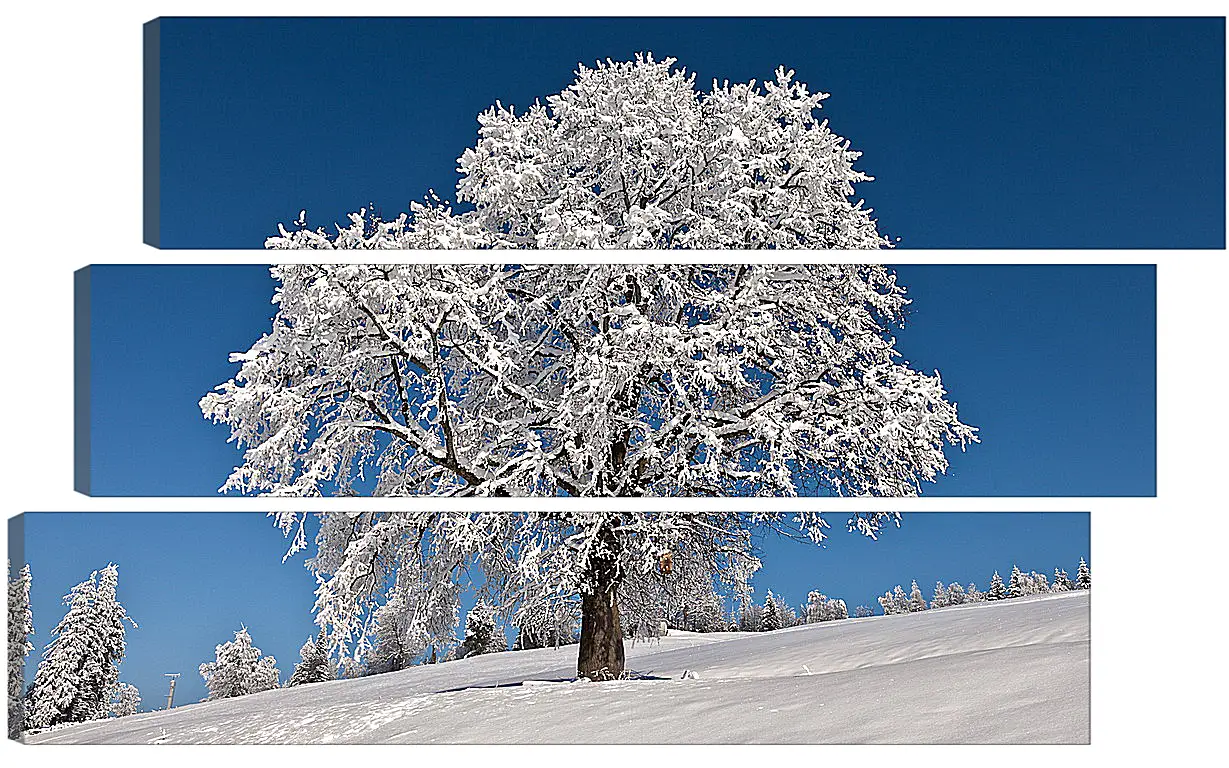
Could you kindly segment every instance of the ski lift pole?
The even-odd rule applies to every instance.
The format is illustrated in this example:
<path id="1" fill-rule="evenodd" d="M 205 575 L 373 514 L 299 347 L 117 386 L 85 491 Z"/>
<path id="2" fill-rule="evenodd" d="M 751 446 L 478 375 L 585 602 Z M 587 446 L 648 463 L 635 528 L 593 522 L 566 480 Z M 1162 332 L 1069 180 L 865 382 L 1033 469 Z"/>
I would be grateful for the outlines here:
<path id="1" fill-rule="evenodd" d="M 173 702 L 174 691 L 177 679 L 181 673 L 164 673 L 164 676 L 169 677 L 169 689 L 166 707 L 167 710 L 171 709 Z"/>

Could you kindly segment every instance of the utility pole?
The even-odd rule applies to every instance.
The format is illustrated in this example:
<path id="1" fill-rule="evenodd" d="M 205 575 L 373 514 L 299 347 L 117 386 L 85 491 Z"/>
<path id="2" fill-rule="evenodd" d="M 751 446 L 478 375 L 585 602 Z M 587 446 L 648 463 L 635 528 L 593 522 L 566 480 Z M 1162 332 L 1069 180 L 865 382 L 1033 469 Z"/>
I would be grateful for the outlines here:
<path id="1" fill-rule="evenodd" d="M 167 710 L 171 709 L 173 701 L 174 691 L 177 678 L 180 676 L 180 673 L 164 673 L 164 675 L 170 679 L 169 685 L 169 689 L 166 707 Z"/>

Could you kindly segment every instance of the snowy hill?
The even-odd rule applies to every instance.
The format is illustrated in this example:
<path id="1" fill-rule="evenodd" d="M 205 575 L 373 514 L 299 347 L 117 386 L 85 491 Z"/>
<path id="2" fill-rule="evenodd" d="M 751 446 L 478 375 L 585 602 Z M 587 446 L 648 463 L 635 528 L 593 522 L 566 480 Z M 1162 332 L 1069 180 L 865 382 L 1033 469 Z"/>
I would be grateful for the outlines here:
<path id="1" fill-rule="evenodd" d="M 1089 743 L 1089 592 L 1082 591 L 941 609 L 906 615 L 845 620 L 764 633 L 672 634 L 656 642 L 628 644 L 628 667 L 646 678 L 599 684 L 573 681 L 577 647 L 501 653 L 354 680 L 331 681 L 76 726 L 26 737 L 27 743 L 785 743 Z M 680 679 L 690 669 L 698 679 Z"/>

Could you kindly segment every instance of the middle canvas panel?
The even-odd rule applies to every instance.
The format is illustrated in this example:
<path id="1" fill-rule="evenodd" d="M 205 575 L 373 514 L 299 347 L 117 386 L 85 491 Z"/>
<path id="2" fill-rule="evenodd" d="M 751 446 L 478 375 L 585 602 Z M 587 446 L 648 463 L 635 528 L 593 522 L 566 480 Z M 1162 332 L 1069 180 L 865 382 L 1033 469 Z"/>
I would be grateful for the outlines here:
<path id="1" fill-rule="evenodd" d="M 1155 266 L 1149 265 L 589 264 L 295 264 L 277 265 L 95 265 L 76 275 L 77 319 L 76 488 L 92 495 L 491 496 L 1150 496 L 1156 493 L 1156 369 Z"/>

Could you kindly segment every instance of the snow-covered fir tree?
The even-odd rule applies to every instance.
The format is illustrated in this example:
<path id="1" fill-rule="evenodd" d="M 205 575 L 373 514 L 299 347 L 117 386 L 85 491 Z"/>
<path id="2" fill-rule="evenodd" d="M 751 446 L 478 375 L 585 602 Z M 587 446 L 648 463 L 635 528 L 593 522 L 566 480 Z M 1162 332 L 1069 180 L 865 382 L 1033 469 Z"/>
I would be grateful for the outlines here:
<path id="1" fill-rule="evenodd" d="M 1018 566 L 1013 564 L 1012 570 L 1007 588 L 1007 598 L 1016 598 L 1025 594 L 1024 581 L 1023 575 Z"/>
<path id="2" fill-rule="evenodd" d="M 14 579 L 9 560 L 7 574 L 8 597 L 7 608 L 7 685 L 8 736 L 15 739 L 20 736 L 25 722 L 24 703 L 24 670 L 26 661 L 33 648 L 30 638 L 34 630 L 29 598 L 32 579 L 29 565 L 24 565 Z"/>
<path id="3" fill-rule="evenodd" d="M 110 702 L 119 680 L 119 666 L 124 657 L 126 645 L 125 625 L 138 626 L 127 615 L 117 596 L 118 566 L 110 563 L 106 568 L 92 573 L 90 578 L 73 587 L 63 600 L 69 611 L 52 631 L 52 640 L 44 649 L 26 704 L 27 725 L 31 728 L 44 728 L 61 724 L 99 719 L 108 716 Z"/>
<path id="4" fill-rule="evenodd" d="M 986 594 L 986 600 L 1002 600 L 1008 598 L 1008 592 L 997 569 L 993 574 L 988 592 Z"/>
<path id="5" fill-rule="evenodd" d="M 506 637 L 496 624 L 494 610 L 483 601 L 479 601 L 466 615 L 465 637 L 457 654 L 463 658 L 505 651 L 507 647 Z"/>
<path id="6" fill-rule="evenodd" d="M 235 635 L 233 640 L 216 646 L 214 662 L 201 664 L 199 670 L 209 691 L 206 701 L 236 697 L 278 688 L 280 674 L 274 657 L 262 655 L 260 649 L 253 646 L 252 639 L 246 627 L 242 627 Z"/>
<path id="7" fill-rule="evenodd" d="M 1090 570 L 1085 560 L 1081 558 L 1077 574 L 1075 585 L 1075 589 L 1090 589 L 1091 583 L 1091 579 Z"/>
<path id="8" fill-rule="evenodd" d="M 947 586 L 948 605 L 960 605 L 965 603 L 968 599 L 965 589 L 957 582 L 953 582 Z"/>
<path id="9" fill-rule="evenodd" d="M 773 592 L 769 590 L 766 596 L 762 611 L 761 631 L 770 632 L 783 628 L 783 617 L 780 616 L 779 609 L 779 601 L 775 599 Z"/>
<path id="10" fill-rule="evenodd" d="M 936 608 L 946 607 L 952 604 L 951 597 L 948 589 L 941 581 L 937 581 L 935 585 L 933 594 L 930 605 L 931 609 Z"/>
<path id="11" fill-rule="evenodd" d="M 1056 567 L 1054 573 L 1054 580 L 1051 586 L 1051 591 L 1060 592 L 1071 590 L 1073 586 L 1066 571 Z"/>
<path id="12" fill-rule="evenodd" d="M 134 685 L 124 682 L 119 682 L 113 692 L 109 702 L 109 716 L 117 718 L 135 714 L 139 711 L 141 700 L 139 689 Z"/>
<path id="13" fill-rule="evenodd" d="M 297 664 L 287 684 L 287 688 L 304 684 L 328 681 L 336 678 L 336 669 L 329 658 L 325 634 L 322 630 L 315 638 L 309 638 L 300 650 L 301 661 Z"/>
<path id="14" fill-rule="evenodd" d="M 874 615 L 872 608 L 866 605 L 859 605 L 855 608 L 855 612 L 854 614 L 855 618 L 866 618 Z"/>
<path id="15" fill-rule="evenodd" d="M 896 613 L 901 614 L 910 612 L 909 600 L 909 596 L 900 585 L 896 585 L 892 593 L 892 600 Z"/>
<path id="16" fill-rule="evenodd" d="M 975 582 L 970 582 L 965 592 L 966 596 L 966 602 L 973 603 L 986 601 L 988 597 L 987 593 L 980 590 L 977 586 Z"/>
<path id="17" fill-rule="evenodd" d="M 923 594 L 920 589 L 915 579 L 912 583 L 910 594 L 908 601 L 908 612 L 918 612 L 927 610 L 928 606 Z"/>
<path id="18" fill-rule="evenodd" d="M 909 613 L 911 611 L 910 606 L 910 599 L 903 589 L 900 585 L 896 585 L 892 591 L 885 593 L 885 595 L 879 599 L 880 604 L 884 611 L 884 615 L 892 615 Z"/>

